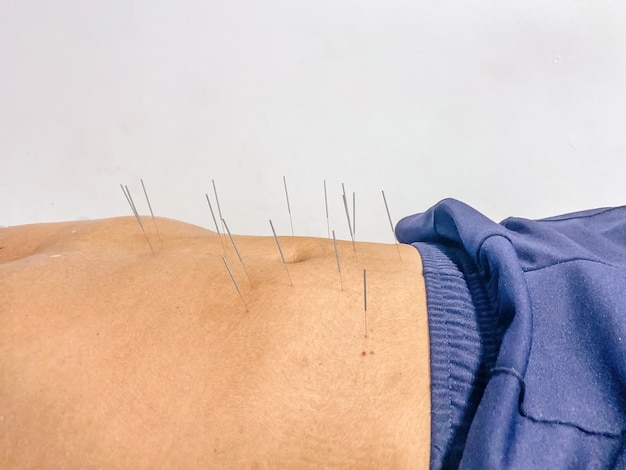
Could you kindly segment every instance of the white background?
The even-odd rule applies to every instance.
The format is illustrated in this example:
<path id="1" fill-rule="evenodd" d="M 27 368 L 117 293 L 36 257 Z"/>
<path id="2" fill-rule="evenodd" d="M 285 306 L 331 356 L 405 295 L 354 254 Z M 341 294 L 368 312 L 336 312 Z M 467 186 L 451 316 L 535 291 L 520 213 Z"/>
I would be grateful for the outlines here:
<path id="1" fill-rule="evenodd" d="M 327 236 L 322 180 L 327 179 L 331 224 L 341 238 L 349 238 L 341 198 L 341 181 L 357 195 L 357 240 L 392 241 L 380 191 L 385 189 L 394 219 L 423 210 L 446 196 L 464 200 L 495 220 L 511 215 L 539 217 L 596 206 L 617 205 L 626 202 L 626 6 L 621 2 L 528 1 L 292 0 L 163 1 L 1 0 L 0 5 L 0 225 L 131 215 L 118 184 L 128 184 L 142 212 L 147 213 L 138 178 L 144 179 L 156 214 L 213 227 L 204 195 L 216 180 L 224 217 L 234 233 L 271 234 L 267 220 L 272 218 L 280 234 L 290 232 L 282 179 L 286 175 L 296 235 Z"/>

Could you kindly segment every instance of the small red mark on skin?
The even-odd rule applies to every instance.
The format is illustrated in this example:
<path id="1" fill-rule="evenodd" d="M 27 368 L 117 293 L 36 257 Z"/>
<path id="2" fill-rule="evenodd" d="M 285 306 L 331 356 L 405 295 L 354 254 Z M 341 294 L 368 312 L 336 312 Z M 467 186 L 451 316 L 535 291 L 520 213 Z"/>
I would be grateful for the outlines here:
<path id="1" fill-rule="evenodd" d="M 361 356 L 366 356 L 367 354 L 367 352 L 366 351 L 362 351 Z"/>
<path id="2" fill-rule="evenodd" d="M 374 355 L 376 353 L 374 351 L 370 351 L 369 353 L 370 355 Z"/>

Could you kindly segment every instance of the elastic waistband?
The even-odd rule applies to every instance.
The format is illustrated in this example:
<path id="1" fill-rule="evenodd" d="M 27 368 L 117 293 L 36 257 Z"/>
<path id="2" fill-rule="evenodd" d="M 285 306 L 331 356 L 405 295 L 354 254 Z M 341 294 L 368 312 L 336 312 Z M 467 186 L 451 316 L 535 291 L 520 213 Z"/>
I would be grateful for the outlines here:
<path id="1" fill-rule="evenodd" d="M 467 255 L 463 252 L 448 247 L 417 242 L 412 245 L 421 253 L 426 290 L 430 340 L 431 389 L 431 469 L 456 468 L 461 458 L 468 430 L 487 382 L 489 371 L 494 365 L 499 345 L 496 332 L 496 318 L 489 306 L 481 278 Z"/>

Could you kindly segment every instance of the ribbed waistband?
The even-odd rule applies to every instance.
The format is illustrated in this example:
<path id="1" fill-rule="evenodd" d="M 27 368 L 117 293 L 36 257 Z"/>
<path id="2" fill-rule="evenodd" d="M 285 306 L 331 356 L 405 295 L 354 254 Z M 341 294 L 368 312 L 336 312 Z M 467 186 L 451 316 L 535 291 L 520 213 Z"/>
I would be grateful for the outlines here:
<path id="1" fill-rule="evenodd" d="M 485 387 L 489 371 L 493 366 L 497 354 L 498 346 L 496 331 L 496 320 L 489 306 L 481 278 L 468 257 L 462 252 L 445 246 L 420 243 L 413 243 L 421 255 L 426 288 L 430 341 L 431 391 L 431 469 L 456 468 L 461 458 L 468 430 Z"/>

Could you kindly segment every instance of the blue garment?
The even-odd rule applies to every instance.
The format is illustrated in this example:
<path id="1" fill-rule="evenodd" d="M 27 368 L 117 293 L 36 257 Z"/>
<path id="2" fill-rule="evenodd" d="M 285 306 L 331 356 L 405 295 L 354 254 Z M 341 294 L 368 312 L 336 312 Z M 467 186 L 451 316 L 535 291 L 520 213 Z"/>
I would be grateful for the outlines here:
<path id="1" fill-rule="evenodd" d="M 426 287 L 431 347 L 431 468 L 494 469 L 536 469 L 626 468 L 626 207 L 591 210 L 537 221 L 510 217 L 498 225 L 461 202 L 449 199 L 441 202 L 426 212 L 400 220 L 395 230 L 399 242 L 414 244 L 422 256 Z"/>

